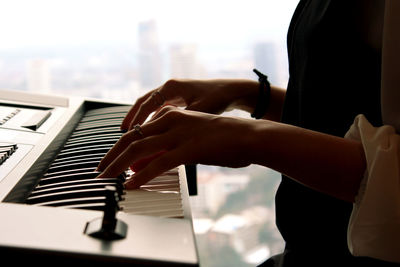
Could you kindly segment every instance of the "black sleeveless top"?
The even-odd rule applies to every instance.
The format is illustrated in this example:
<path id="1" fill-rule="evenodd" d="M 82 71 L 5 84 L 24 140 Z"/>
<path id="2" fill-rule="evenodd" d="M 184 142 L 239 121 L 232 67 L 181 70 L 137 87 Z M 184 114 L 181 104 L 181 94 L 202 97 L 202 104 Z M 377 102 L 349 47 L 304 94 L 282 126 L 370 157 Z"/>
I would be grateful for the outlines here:
<path id="1" fill-rule="evenodd" d="M 338 136 L 343 137 L 357 115 L 362 113 L 374 125 L 381 126 L 380 93 L 381 55 L 364 41 L 361 37 L 356 18 L 357 0 L 301 0 L 292 19 L 287 38 L 289 62 L 289 80 L 282 118 L 282 122 Z M 287 245 L 280 266 L 354 266 L 379 266 L 375 260 L 351 256 L 347 246 L 347 227 L 352 208 L 352 203 L 348 203 L 312 190 L 284 176 L 276 194 L 276 223 Z"/>

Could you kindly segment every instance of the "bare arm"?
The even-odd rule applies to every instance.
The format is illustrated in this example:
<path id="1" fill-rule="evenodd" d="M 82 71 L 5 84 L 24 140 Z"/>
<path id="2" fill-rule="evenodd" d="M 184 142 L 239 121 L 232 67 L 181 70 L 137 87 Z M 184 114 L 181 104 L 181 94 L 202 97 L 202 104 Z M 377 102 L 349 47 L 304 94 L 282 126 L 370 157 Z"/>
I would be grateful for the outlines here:
<path id="1" fill-rule="evenodd" d="M 285 174 L 297 181 L 314 189 L 347 201 L 353 201 L 358 189 L 365 167 L 365 162 L 361 145 L 357 142 L 320 133 L 301 128 L 267 120 L 258 120 L 223 117 L 216 115 L 179 109 L 172 107 L 165 107 L 158 113 L 154 119 L 142 126 L 143 137 L 132 130 L 124 135 L 102 161 L 99 166 L 99 170 L 104 170 L 100 177 L 112 177 L 121 173 L 133 163 L 139 160 L 164 151 L 164 153 L 153 159 L 146 167 L 136 172 L 132 178 L 127 184 L 127 188 L 136 188 L 164 172 L 181 164 L 194 163 L 232 167 L 242 167 L 254 163 L 268 167 Z"/>
<path id="2" fill-rule="evenodd" d="M 361 143 L 354 141 L 325 134 L 301 128 L 280 123 L 267 123 L 258 125 L 255 136 L 252 151 L 258 148 L 254 155 L 255 157 L 254 162 L 273 169 L 280 172 L 305 185 L 316 190 L 346 201 L 352 202 L 359 189 L 359 185 L 364 173 L 366 164 L 363 149 Z"/>

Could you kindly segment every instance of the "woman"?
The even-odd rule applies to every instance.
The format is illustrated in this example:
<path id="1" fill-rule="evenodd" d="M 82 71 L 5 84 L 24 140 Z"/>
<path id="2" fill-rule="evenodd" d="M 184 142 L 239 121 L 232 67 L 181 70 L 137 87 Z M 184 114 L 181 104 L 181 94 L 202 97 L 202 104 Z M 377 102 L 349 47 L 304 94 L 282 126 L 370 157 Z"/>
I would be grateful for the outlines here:
<path id="1" fill-rule="evenodd" d="M 131 180 L 126 183 L 126 188 L 136 188 L 165 171 L 181 164 L 197 163 L 233 167 L 242 167 L 253 163 L 266 166 L 282 173 L 282 180 L 276 196 L 277 225 L 286 243 L 285 252 L 267 261 L 266 266 L 382 266 L 394 264 L 392 257 L 357 254 L 365 257 L 355 257 L 350 253 L 347 240 L 349 220 L 362 181 L 368 165 L 363 142 L 354 138 L 343 138 L 357 115 L 362 113 L 373 126 L 382 126 L 381 103 L 381 83 L 393 85 L 395 75 L 384 71 L 392 68 L 385 67 L 391 57 L 383 57 L 390 45 L 383 46 L 383 32 L 396 31 L 388 26 L 396 16 L 388 14 L 400 6 L 393 0 L 386 0 L 386 16 L 384 0 L 353 0 L 349 1 L 329 0 L 301 0 L 294 14 L 288 31 L 289 81 L 287 91 L 272 86 L 266 102 L 259 102 L 259 83 L 247 80 L 170 81 L 137 100 L 120 128 L 129 130 L 105 157 L 97 168 L 103 171 L 101 177 L 117 175 L 134 163 L 144 158 L 150 158 L 148 165 L 134 174 Z M 214 115 L 233 108 L 253 112 L 260 104 L 268 106 L 261 120 L 231 118 Z M 149 122 L 143 124 L 148 115 L 165 103 L 182 106 L 187 110 L 168 106 L 161 108 Z M 395 41 L 386 39 L 385 43 L 391 44 Z M 388 120 L 390 124 L 395 125 L 395 120 Z"/>

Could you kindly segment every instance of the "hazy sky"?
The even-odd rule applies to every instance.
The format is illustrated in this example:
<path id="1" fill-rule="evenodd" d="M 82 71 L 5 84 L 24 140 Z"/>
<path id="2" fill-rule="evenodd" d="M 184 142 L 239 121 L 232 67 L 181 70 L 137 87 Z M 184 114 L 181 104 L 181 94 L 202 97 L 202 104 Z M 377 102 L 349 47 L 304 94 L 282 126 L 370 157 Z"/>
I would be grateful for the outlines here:
<path id="1" fill-rule="evenodd" d="M 298 0 L 246 0 L 240 1 L 226 0 L 96 0 L 0 0 L 0 49 L 31 46 L 74 45 L 96 42 L 136 42 L 137 30 L 137 22 L 156 18 L 158 24 L 160 39 L 164 42 L 196 42 L 196 40 L 208 40 L 219 43 L 253 40 L 281 39 L 285 37 L 288 24 Z"/>

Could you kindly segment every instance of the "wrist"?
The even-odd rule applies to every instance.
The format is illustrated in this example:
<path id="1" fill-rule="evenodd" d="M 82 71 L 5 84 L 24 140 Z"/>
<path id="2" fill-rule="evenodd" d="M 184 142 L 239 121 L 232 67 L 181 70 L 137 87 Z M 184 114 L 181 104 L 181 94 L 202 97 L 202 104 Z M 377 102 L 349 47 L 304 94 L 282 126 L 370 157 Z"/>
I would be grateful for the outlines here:
<path id="1" fill-rule="evenodd" d="M 230 95 L 231 99 L 228 108 L 230 110 L 234 109 L 238 109 L 246 111 L 250 113 L 254 111 L 254 107 L 256 106 L 259 89 L 258 82 L 251 80 L 235 80 L 228 83 L 224 85 L 230 87 L 227 91 Z"/>
<path id="2" fill-rule="evenodd" d="M 269 107 L 271 95 L 271 86 L 268 80 L 268 77 L 256 69 L 252 69 L 257 75 L 259 77 L 258 82 L 259 80 L 259 93 L 254 111 L 251 113 L 251 117 L 256 119 L 260 119 L 264 117 Z"/>

